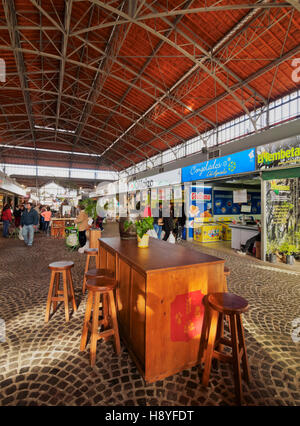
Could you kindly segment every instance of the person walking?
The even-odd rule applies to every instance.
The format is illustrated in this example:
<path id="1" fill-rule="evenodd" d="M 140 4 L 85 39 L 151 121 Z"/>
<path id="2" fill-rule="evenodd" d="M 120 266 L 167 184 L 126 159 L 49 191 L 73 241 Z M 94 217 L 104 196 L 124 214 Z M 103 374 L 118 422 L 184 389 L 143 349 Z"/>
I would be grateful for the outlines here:
<path id="1" fill-rule="evenodd" d="M 144 210 L 143 215 L 144 218 L 151 217 L 152 217 L 151 208 L 149 203 L 146 204 L 148 205 L 146 205 Z"/>
<path id="2" fill-rule="evenodd" d="M 43 217 L 44 221 L 43 230 L 46 234 L 49 228 L 49 225 L 52 214 L 49 206 L 46 207 L 45 211 L 41 212 L 41 217 Z"/>
<path id="3" fill-rule="evenodd" d="M 162 210 L 162 205 L 163 204 L 159 203 L 159 208 L 158 217 L 154 217 L 154 221 L 153 226 L 159 240 L 161 239 L 162 228 L 163 226 Z"/>
<path id="4" fill-rule="evenodd" d="M 2 212 L 3 230 L 3 237 L 5 238 L 9 238 L 9 226 L 12 221 L 12 214 L 11 209 L 9 204 L 5 204 L 5 205 Z"/>
<path id="5" fill-rule="evenodd" d="M 43 214 L 46 210 L 46 207 L 41 206 L 40 214 L 39 219 L 39 230 L 44 231 L 44 226 L 45 222 Z"/>
<path id="6" fill-rule="evenodd" d="M 32 246 L 34 237 L 34 232 L 37 227 L 39 223 L 39 218 L 38 214 L 36 210 L 32 208 L 32 203 L 27 203 L 25 207 L 25 209 L 21 217 L 21 223 L 22 233 L 24 240 L 25 244 L 30 247 Z"/>
<path id="7" fill-rule="evenodd" d="M 166 215 L 166 217 L 163 217 L 163 223 L 164 221 L 163 229 L 165 232 L 165 234 L 163 238 L 163 241 L 167 241 L 170 235 L 174 228 L 174 214 L 172 205 L 170 203 L 169 208 L 169 215 Z"/>
<path id="8" fill-rule="evenodd" d="M 21 216 L 23 212 L 21 209 L 21 206 L 17 205 L 14 210 L 13 214 L 15 223 L 15 227 L 18 228 L 19 228 L 21 220 Z"/>
<path id="9" fill-rule="evenodd" d="M 79 233 L 79 241 L 80 247 L 84 247 L 86 243 L 86 232 L 89 228 L 88 221 L 88 214 L 84 211 L 84 206 L 80 204 L 79 206 L 80 212 L 76 219 L 74 221 L 77 225 L 77 226 Z"/>
<path id="10" fill-rule="evenodd" d="M 99 216 L 97 216 L 95 223 L 96 228 L 99 228 L 102 232 L 104 231 L 103 222 L 104 218 Z"/>

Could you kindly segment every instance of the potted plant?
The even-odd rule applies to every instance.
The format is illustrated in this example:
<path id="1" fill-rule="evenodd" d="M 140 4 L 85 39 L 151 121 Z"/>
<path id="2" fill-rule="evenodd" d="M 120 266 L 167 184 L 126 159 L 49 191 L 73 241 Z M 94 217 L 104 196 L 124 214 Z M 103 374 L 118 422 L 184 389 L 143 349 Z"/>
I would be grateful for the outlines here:
<path id="1" fill-rule="evenodd" d="M 292 244 L 289 244 L 287 241 L 280 246 L 280 250 L 285 256 L 286 264 L 290 264 L 290 265 L 294 263 L 294 253 L 298 252 L 297 251 L 297 249 L 296 245 Z"/>
<path id="2" fill-rule="evenodd" d="M 272 263 L 276 263 L 277 261 L 277 254 L 276 256 L 277 247 L 275 242 L 267 242 L 267 247 L 266 251 L 267 255 L 267 260 Z"/>
<path id="3" fill-rule="evenodd" d="M 137 239 L 137 233 L 135 225 L 135 223 L 139 218 L 140 220 L 140 215 L 138 211 L 133 209 L 127 209 L 129 208 L 122 206 L 124 207 L 120 207 L 119 212 L 119 230 L 120 238 L 123 240 Z"/>
<path id="4" fill-rule="evenodd" d="M 136 230 L 138 243 L 138 247 L 143 248 L 148 247 L 149 245 L 149 235 L 146 233 L 150 230 L 153 229 L 153 221 L 154 221 L 153 217 L 146 217 L 148 218 L 143 218 L 135 221 L 134 224 Z M 125 231 L 131 226 L 133 225 L 132 221 L 125 221 L 124 226 Z"/>

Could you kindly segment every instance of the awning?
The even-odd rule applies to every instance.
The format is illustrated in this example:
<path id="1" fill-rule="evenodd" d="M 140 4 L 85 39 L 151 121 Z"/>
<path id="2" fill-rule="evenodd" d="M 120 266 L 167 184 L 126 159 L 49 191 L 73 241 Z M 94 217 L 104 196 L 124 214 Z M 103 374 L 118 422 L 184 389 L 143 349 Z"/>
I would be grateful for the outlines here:
<path id="1" fill-rule="evenodd" d="M 279 170 L 264 171 L 262 174 L 262 179 L 265 180 L 281 179 L 286 178 L 295 178 L 300 177 L 300 167 L 294 167 L 296 168 L 291 168 Z"/>

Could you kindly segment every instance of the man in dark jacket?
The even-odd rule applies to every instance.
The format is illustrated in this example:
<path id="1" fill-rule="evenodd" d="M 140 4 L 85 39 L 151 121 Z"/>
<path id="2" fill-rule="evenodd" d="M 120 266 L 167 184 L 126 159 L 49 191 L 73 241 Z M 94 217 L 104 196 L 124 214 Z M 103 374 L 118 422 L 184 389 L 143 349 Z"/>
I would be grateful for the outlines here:
<path id="1" fill-rule="evenodd" d="M 38 224 L 39 218 L 37 211 L 32 208 L 32 204 L 27 202 L 26 207 L 21 217 L 21 221 L 22 233 L 24 240 L 25 244 L 30 247 L 31 246 L 32 246 L 34 235 L 34 231 L 36 228 Z"/>

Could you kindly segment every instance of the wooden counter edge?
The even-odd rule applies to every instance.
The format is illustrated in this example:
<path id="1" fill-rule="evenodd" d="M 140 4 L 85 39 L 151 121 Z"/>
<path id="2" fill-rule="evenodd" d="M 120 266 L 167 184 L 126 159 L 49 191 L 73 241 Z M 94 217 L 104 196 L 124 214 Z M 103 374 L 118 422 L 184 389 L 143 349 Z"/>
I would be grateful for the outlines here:
<path id="1" fill-rule="evenodd" d="M 202 262 L 177 266 L 167 267 L 155 269 L 148 269 L 146 270 L 141 268 L 128 257 L 125 255 L 121 254 L 116 250 L 108 244 L 104 242 L 100 237 L 98 240 L 100 247 L 101 245 L 105 246 L 105 249 L 118 255 L 119 259 L 123 260 L 136 270 L 142 274 L 146 277 L 148 273 L 153 273 L 165 271 L 170 271 L 174 270 L 192 268 L 198 265 L 202 265 L 215 264 L 225 263 L 225 259 L 221 259 L 209 262 Z"/>

